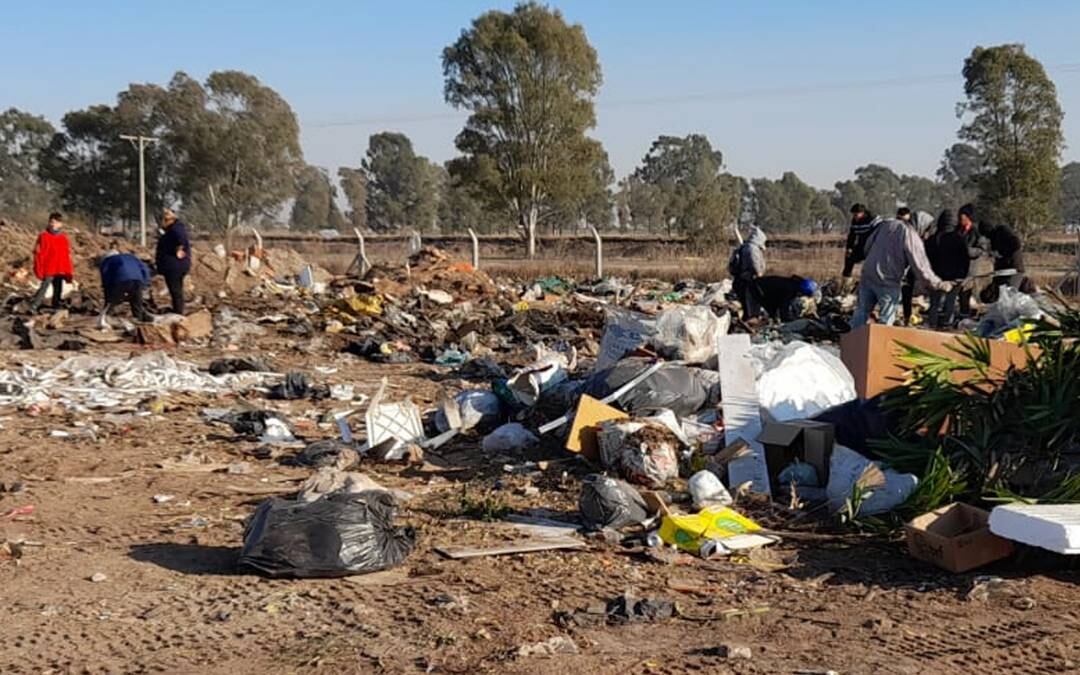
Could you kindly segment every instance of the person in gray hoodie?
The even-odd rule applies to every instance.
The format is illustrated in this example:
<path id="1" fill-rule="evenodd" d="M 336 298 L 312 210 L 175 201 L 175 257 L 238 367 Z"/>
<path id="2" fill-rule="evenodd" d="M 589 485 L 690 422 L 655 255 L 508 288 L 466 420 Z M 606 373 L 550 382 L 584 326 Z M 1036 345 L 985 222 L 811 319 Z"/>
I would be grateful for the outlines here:
<path id="1" fill-rule="evenodd" d="M 935 290 L 946 292 L 952 289 L 952 283 L 944 281 L 934 273 L 927 258 L 923 242 L 914 228 L 897 219 L 891 219 L 882 222 L 866 241 L 867 254 L 862 266 L 858 294 L 858 302 L 852 321 L 852 329 L 868 323 L 872 310 L 879 309 L 879 322 L 891 326 L 895 321 L 898 308 L 901 302 L 901 286 L 908 268 L 914 271 L 916 277 L 924 281 Z"/>
<path id="2" fill-rule="evenodd" d="M 753 226 L 746 241 L 735 250 L 730 259 L 728 268 L 733 280 L 733 289 L 743 309 L 743 320 L 746 321 L 759 316 L 762 310 L 760 290 L 757 286 L 757 279 L 766 273 L 765 253 L 767 236 L 759 227 Z"/>

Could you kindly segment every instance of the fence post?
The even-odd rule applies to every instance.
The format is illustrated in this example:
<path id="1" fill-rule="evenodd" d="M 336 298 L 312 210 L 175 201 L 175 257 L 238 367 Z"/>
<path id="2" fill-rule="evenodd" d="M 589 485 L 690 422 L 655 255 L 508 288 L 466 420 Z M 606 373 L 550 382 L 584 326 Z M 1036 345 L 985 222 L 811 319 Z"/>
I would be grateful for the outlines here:
<path id="1" fill-rule="evenodd" d="M 420 233 L 414 229 L 410 235 L 407 243 L 409 256 L 414 255 L 420 251 L 422 247 L 422 239 Z"/>
<path id="2" fill-rule="evenodd" d="M 474 269 L 480 269 L 480 257 L 478 237 L 472 228 L 467 228 L 472 241 L 472 265 Z"/>
<path id="3" fill-rule="evenodd" d="M 590 225 L 589 227 L 594 237 L 596 245 L 595 261 L 596 273 L 597 278 L 603 280 L 603 265 L 602 242 L 601 236 L 594 226 Z"/>
<path id="4" fill-rule="evenodd" d="M 257 269 L 261 266 L 263 250 L 263 242 L 262 237 L 258 230 L 254 226 L 249 224 L 248 227 L 253 234 L 256 240 L 255 258 L 259 260 L 259 267 L 252 266 L 252 257 L 249 253 L 247 257 L 247 266 L 250 268 Z"/>
<path id="5" fill-rule="evenodd" d="M 358 241 L 358 253 L 356 257 L 349 267 L 350 270 L 354 265 L 359 264 L 360 276 L 364 276 L 370 270 L 371 265 L 366 255 L 365 240 L 359 228 L 353 228 Z"/>

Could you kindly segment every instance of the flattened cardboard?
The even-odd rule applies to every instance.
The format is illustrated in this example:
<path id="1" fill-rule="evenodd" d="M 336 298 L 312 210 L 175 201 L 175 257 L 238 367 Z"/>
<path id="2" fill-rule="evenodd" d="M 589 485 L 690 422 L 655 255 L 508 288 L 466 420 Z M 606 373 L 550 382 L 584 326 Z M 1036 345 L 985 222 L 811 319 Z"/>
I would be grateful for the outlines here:
<path id="1" fill-rule="evenodd" d="M 597 433 L 598 425 L 604 421 L 625 419 L 629 417 L 626 413 L 587 395 L 581 395 L 568 439 L 565 447 L 568 451 L 581 454 L 591 461 L 598 461 L 600 457 Z"/>
<path id="2" fill-rule="evenodd" d="M 902 350 L 897 343 L 902 343 L 937 354 L 948 355 L 956 354 L 949 348 L 958 346 L 957 335 L 953 334 L 876 324 L 868 324 L 841 336 L 841 360 L 854 377 L 856 392 L 861 399 L 868 399 L 903 383 L 904 372 L 910 367 L 898 357 Z M 1011 364 L 1021 368 L 1027 365 L 1027 354 L 1024 347 L 1001 340 L 989 340 L 991 365 L 995 371 L 1004 372 Z M 955 382 L 961 382 L 970 377 L 970 373 L 956 372 L 953 376 Z"/>
<path id="3" fill-rule="evenodd" d="M 916 558 L 933 564 L 953 573 L 962 573 L 1010 556 L 1014 550 L 1012 542 L 992 534 L 989 527 L 990 513 L 963 503 L 954 503 L 915 518 L 905 526 L 906 538 L 910 554 Z"/>

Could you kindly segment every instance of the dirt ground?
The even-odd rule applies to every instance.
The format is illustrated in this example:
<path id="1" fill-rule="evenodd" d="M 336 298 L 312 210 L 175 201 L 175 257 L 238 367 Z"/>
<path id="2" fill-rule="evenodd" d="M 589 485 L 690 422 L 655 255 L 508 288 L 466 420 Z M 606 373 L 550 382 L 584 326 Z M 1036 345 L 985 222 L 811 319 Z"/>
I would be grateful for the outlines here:
<path id="1" fill-rule="evenodd" d="M 4 619 L 0 637 L 0 673 L 568 673 L 1080 673 L 1080 594 L 1075 593 L 1078 572 L 1028 555 L 981 571 L 1004 581 L 980 586 L 975 574 L 950 575 L 908 557 L 900 539 L 799 532 L 758 556 L 714 561 L 593 541 L 585 550 L 449 560 L 432 550 L 439 545 L 488 545 L 515 537 L 506 525 L 478 520 L 473 505 L 485 497 L 521 513 L 538 506 L 563 515 L 574 510 L 584 467 L 549 445 L 530 458 L 553 460 L 533 476 L 505 471 L 522 458 L 483 458 L 476 441 L 467 439 L 448 447 L 437 467 L 365 462 L 360 468 L 384 485 L 413 492 L 399 519 L 419 530 L 418 549 L 392 573 L 328 580 L 269 580 L 235 568 L 245 519 L 266 495 L 292 493 L 310 471 L 251 455 L 260 444 L 236 439 L 227 427 L 207 425 L 198 415 L 203 407 L 233 407 L 238 400 L 187 395 L 165 397 L 164 412 L 130 419 L 60 413 L 35 417 L 11 409 L 0 412 L 0 542 L 23 540 L 21 559 L 0 560 Z M 374 365 L 344 354 L 309 353 L 276 337 L 259 346 L 279 369 L 333 367 L 325 382 L 355 384 L 358 392 L 373 394 L 382 376 L 389 377 L 393 397 L 408 395 L 430 408 L 441 387 L 462 388 L 442 367 Z M 566 627 L 557 615 L 609 600 L 625 592 L 677 602 L 677 616 L 651 623 Z M 255 395 L 250 403 L 285 411 L 308 440 L 334 435 L 330 426 L 313 421 L 342 402 L 268 402 Z M 160 470 L 157 463 L 192 451 L 224 464 L 247 461 L 251 473 Z M 558 636 L 571 638 L 579 653 L 521 657 L 519 648 Z M 57 363 L 64 355 L 58 352 L 3 352 L 2 368 Z M 49 436 L 53 430 L 74 430 L 77 420 L 98 424 L 96 438 Z M 204 365 L 218 354 L 209 349 L 180 348 L 175 356 Z M 760 513 L 777 530 L 790 518 L 777 507 Z M 132 345 L 93 348 L 97 353 L 128 354 Z M 749 660 L 727 652 L 748 646 Z M 175 499 L 156 504 L 155 495 L 172 495 Z"/>

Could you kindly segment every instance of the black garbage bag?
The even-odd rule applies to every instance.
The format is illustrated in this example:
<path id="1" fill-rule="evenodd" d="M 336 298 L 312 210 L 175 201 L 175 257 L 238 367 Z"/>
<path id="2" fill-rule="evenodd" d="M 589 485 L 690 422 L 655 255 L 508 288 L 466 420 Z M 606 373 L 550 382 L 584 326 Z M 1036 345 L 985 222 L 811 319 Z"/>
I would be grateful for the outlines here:
<path id="1" fill-rule="evenodd" d="M 211 363 L 208 369 L 211 375 L 218 376 L 243 372 L 270 372 L 271 368 L 262 358 L 249 356 L 250 357 L 226 358 L 216 360 Z"/>
<path id="2" fill-rule="evenodd" d="M 678 417 L 690 416 L 708 405 L 715 406 L 720 399 L 719 377 L 714 373 L 704 369 L 674 364 L 666 364 L 617 400 L 617 407 L 635 416 L 648 414 L 664 409 L 671 409 Z M 653 361 L 648 359 L 631 357 L 623 359 L 610 368 L 598 372 L 591 376 L 586 384 L 585 393 L 597 399 L 603 399 L 647 369 Z"/>
<path id="3" fill-rule="evenodd" d="M 648 510 L 644 500 L 636 489 L 624 481 L 599 474 L 592 474 L 585 477 L 579 499 L 579 512 L 586 529 L 599 530 L 606 527 L 619 528 L 640 523 L 648 518 Z"/>
<path id="4" fill-rule="evenodd" d="M 289 464 L 314 468 L 332 467 L 345 471 L 354 467 L 359 462 L 359 455 L 353 445 L 338 439 L 323 439 L 312 443 L 307 446 L 288 461 Z"/>
<path id="5" fill-rule="evenodd" d="M 262 410 L 246 410 L 240 412 L 228 413 L 210 420 L 214 422 L 219 422 L 229 425 L 236 434 L 248 436 L 262 436 L 266 429 L 268 420 L 275 419 L 285 422 L 278 413 Z"/>
<path id="6" fill-rule="evenodd" d="M 269 398 L 277 400 L 293 400 L 309 398 L 313 400 L 318 400 L 329 398 L 330 394 L 329 387 L 322 385 L 312 385 L 304 372 L 294 371 L 286 374 L 284 381 L 272 387 L 269 394 Z"/>
<path id="7" fill-rule="evenodd" d="M 899 410 L 888 411 L 883 405 L 887 392 L 866 400 L 854 400 L 828 409 L 811 419 L 815 421 L 828 423 L 834 426 L 836 443 L 851 449 L 872 459 L 880 459 L 869 445 L 869 441 L 887 439 L 891 432 L 895 432 L 900 421 L 901 414 Z"/>
<path id="8" fill-rule="evenodd" d="M 366 491 L 357 493 L 334 492 L 307 503 L 273 497 L 261 503 L 247 524 L 239 563 L 241 567 L 251 568 L 271 577 L 316 578 L 368 573 L 390 568 L 402 563 L 415 547 L 416 535 L 412 527 L 395 527 L 393 523 L 396 507 L 393 495 L 385 491 Z"/>

